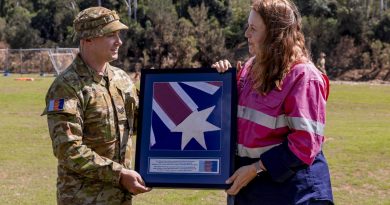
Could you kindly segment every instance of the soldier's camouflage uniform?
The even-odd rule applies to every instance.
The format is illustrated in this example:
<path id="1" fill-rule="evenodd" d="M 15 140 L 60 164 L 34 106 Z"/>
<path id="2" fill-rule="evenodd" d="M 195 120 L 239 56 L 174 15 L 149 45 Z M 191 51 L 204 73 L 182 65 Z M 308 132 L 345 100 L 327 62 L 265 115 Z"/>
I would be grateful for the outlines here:
<path id="1" fill-rule="evenodd" d="M 49 130 L 54 154 L 58 159 L 57 204 L 131 204 L 131 195 L 119 183 L 121 168 L 131 169 L 131 138 L 134 114 L 138 101 L 134 85 L 126 73 L 120 69 L 107 64 L 104 76 L 99 75 L 92 69 L 88 67 L 78 55 L 72 64 L 54 80 L 46 96 L 46 107 L 43 114 L 47 116 Z"/>

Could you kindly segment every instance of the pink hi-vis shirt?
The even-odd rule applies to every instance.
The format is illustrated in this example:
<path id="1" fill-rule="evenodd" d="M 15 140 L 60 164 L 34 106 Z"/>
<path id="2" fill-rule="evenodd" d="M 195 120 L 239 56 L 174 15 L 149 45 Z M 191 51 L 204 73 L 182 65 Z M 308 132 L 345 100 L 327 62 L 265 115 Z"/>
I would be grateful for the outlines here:
<path id="1" fill-rule="evenodd" d="M 259 158 L 264 153 L 287 140 L 289 149 L 303 162 L 308 165 L 312 164 L 315 157 L 321 150 L 321 145 L 324 141 L 325 113 L 326 100 L 328 95 L 329 85 L 328 78 L 324 75 L 311 63 L 300 63 L 293 66 L 283 81 L 282 90 L 274 89 L 264 96 L 252 88 L 254 87 L 248 75 L 249 71 L 252 67 L 253 57 L 245 65 L 243 69 L 238 76 L 238 93 L 239 97 L 238 108 L 238 157 Z"/>

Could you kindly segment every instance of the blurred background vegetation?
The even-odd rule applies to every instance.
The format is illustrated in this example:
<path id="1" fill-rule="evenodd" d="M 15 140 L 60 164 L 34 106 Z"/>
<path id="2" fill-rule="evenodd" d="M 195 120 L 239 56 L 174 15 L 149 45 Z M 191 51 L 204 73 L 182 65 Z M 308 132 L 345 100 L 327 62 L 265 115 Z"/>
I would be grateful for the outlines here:
<path id="1" fill-rule="evenodd" d="M 27 48 L 77 47 L 78 42 L 73 41 L 73 34 L 72 22 L 76 14 L 87 7 L 100 5 L 108 8 L 117 10 L 120 14 L 122 21 L 130 27 L 128 32 L 123 33 L 123 43 L 120 54 L 120 59 L 113 64 L 131 71 L 138 71 L 142 68 L 166 68 L 210 66 L 215 60 L 228 58 L 234 63 L 239 60 L 244 60 L 248 57 L 246 40 L 244 36 L 244 32 L 250 7 L 251 0 L 93 0 L 0 0 L 0 48 L 8 48 L 12 49 Z M 303 15 L 303 27 L 306 38 L 307 47 L 310 48 L 314 63 L 322 51 L 326 54 L 326 68 L 329 76 L 334 79 L 340 76 L 349 79 L 344 75 L 352 70 L 351 80 L 390 80 L 390 8 L 390 0 L 294 0 Z"/>

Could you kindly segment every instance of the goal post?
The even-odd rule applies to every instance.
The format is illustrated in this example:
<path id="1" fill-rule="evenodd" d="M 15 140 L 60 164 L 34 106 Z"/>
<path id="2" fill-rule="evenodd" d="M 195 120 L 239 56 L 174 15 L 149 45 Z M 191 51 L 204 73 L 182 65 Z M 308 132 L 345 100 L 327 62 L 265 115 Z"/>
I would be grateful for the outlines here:
<path id="1" fill-rule="evenodd" d="M 65 70 L 72 62 L 79 52 L 79 48 L 35 48 L 31 49 L 0 49 L 0 71 L 5 73 L 5 77 L 9 73 L 18 73 L 22 74 L 29 73 L 37 73 L 44 74 L 48 73 L 57 74 L 57 75 Z"/>

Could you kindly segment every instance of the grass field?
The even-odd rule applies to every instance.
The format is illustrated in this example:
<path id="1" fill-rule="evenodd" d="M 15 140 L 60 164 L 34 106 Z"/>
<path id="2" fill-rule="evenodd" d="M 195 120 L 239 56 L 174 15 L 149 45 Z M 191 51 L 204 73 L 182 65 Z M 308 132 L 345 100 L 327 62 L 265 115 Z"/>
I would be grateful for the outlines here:
<path id="1" fill-rule="evenodd" d="M 328 107 L 326 132 L 327 140 L 324 146 L 325 154 L 329 162 L 335 199 L 336 204 L 357 205 L 376 204 L 390 204 L 390 85 L 365 85 L 332 84 Z M 56 160 L 53 156 L 45 118 L 40 116 L 44 106 L 44 96 L 53 78 L 41 78 L 37 77 L 31 82 L 17 81 L 13 79 L 20 76 L 15 75 L 10 77 L 0 77 L 0 204 L 55 204 Z M 151 192 L 134 198 L 134 204 L 139 205 L 153 204 L 160 205 L 172 204 L 179 205 L 213 205 L 226 204 L 224 191 L 206 190 L 189 190 L 155 189 Z"/>

